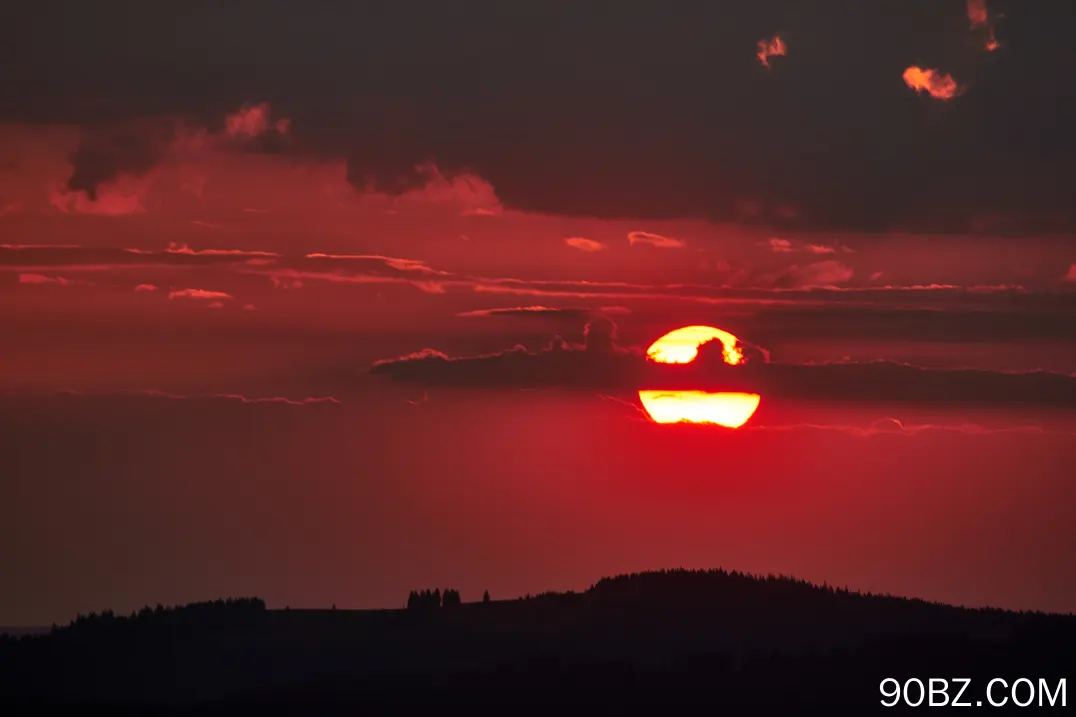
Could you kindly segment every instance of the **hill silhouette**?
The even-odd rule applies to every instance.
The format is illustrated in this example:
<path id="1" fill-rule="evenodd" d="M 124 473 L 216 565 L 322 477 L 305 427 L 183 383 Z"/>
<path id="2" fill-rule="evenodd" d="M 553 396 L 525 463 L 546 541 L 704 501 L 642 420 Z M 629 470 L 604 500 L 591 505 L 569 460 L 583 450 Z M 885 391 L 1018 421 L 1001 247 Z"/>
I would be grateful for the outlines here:
<path id="1" fill-rule="evenodd" d="M 532 704 L 587 701 L 607 706 L 655 700 L 664 705 L 688 703 L 744 706 L 763 713 L 787 714 L 787 705 L 843 705 L 879 709 L 879 682 L 885 678 L 968 677 L 979 694 L 992 677 L 1062 679 L 1076 668 L 1076 617 L 989 609 L 968 609 L 898 597 L 866 594 L 779 576 L 754 576 L 734 571 L 669 570 L 603 578 L 584 592 L 548 593 L 511 600 L 462 600 L 455 589 L 415 590 L 398 610 L 270 610 L 256 597 L 141 610 L 128 616 L 92 613 L 43 635 L 0 638 L 0 696 L 22 708 L 80 706 L 199 708 L 215 705 L 230 709 L 343 705 L 469 702 Z"/>

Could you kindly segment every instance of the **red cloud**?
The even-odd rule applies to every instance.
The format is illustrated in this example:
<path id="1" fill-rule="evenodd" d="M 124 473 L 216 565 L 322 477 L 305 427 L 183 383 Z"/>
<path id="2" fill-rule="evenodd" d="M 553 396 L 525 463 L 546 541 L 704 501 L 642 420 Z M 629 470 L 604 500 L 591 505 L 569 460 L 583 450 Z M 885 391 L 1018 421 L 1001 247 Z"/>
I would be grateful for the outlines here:
<path id="1" fill-rule="evenodd" d="M 1076 282 L 1076 264 L 1070 264 L 1068 271 L 1063 280 L 1067 282 Z"/>
<path id="2" fill-rule="evenodd" d="M 935 99 L 948 100 L 963 93 L 964 89 L 949 75 L 933 69 L 925 69 L 915 66 L 910 66 L 903 72 L 903 78 L 908 87 L 920 93 L 926 92 Z"/>
<path id="3" fill-rule="evenodd" d="M 421 180 L 405 191 L 392 197 L 368 185 L 364 194 L 391 202 L 391 211 L 414 206 L 432 204 L 458 208 L 461 216 L 497 216 L 504 210 L 492 185 L 477 175 L 465 172 L 446 176 L 434 163 L 426 163 L 415 167 L 415 176 Z"/>
<path id="4" fill-rule="evenodd" d="M 238 138 L 254 138 L 271 131 L 284 135 L 288 134 L 290 130 L 290 120 L 283 118 L 272 124 L 270 118 L 270 104 L 265 102 L 255 105 L 245 105 L 235 112 L 226 116 L 225 125 L 225 132 L 229 137 Z"/>
<path id="5" fill-rule="evenodd" d="M 776 35 L 770 40 L 763 39 L 758 41 L 756 56 L 764 67 L 770 68 L 769 58 L 776 56 L 785 56 L 787 53 L 787 48 L 780 35 Z"/>
<path id="6" fill-rule="evenodd" d="M 280 289 L 297 289 L 302 288 L 303 282 L 298 279 L 293 279 L 281 278 L 271 274 L 270 279 L 274 287 Z"/>
<path id="7" fill-rule="evenodd" d="M 39 274 L 27 273 L 19 274 L 18 283 L 23 284 L 33 284 L 37 285 L 44 284 L 52 284 L 64 286 L 70 286 L 80 282 L 73 281 L 59 276 L 51 277 Z"/>
<path id="8" fill-rule="evenodd" d="M 72 157 L 71 176 L 52 193 L 51 204 L 60 211 L 118 216 L 146 211 L 147 192 L 161 179 L 162 168 L 168 166 L 179 171 L 182 187 L 200 197 L 206 178 L 197 165 L 205 162 L 210 151 L 230 149 L 240 143 L 247 146 L 256 140 L 284 137 L 290 132 L 290 123 L 286 120 L 271 122 L 268 102 L 255 105 L 246 105 L 225 117 L 225 128 L 217 134 L 203 127 L 191 127 L 177 119 L 145 121 L 128 127 L 86 132 Z"/>
<path id="9" fill-rule="evenodd" d="M 767 242 L 772 252 L 777 253 L 788 253 L 792 251 L 791 243 L 789 240 L 777 238 L 772 238 Z"/>
<path id="10" fill-rule="evenodd" d="M 999 48 L 1000 46 L 996 39 L 993 23 L 988 13 L 985 0 L 967 0 L 967 15 L 973 31 L 980 31 L 985 32 L 984 46 L 987 51 L 993 51 Z"/>
<path id="11" fill-rule="evenodd" d="M 642 244 L 646 244 L 660 248 L 685 248 L 686 242 L 682 240 L 664 236 L 658 234 L 642 231 L 633 231 L 628 233 L 629 245 Z"/>
<path id="12" fill-rule="evenodd" d="M 156 291 L 158 287 L 154 285 L 150 284 L 140 284 L 135 287 L 134 292 L 152 292 Z"/>
<path id="13" fill-rule="evenodd" d="M 602 251 L 608 248 L 605 244 L 597 241 L 582 237 L 572 237 L 564 239 L 564 243 L 571 247 L 585 252 L 592 253 Z"/>
<path id="14" fill-rule="evenodd" d="M 178 244 L 171 241 L 163 253 L 194 256 L 244 256 L 281 258 L 281 253 L 253 250 L 227 249 L 208 249 L 196 250 L 192 249 L 186 244 Z M 133 248 L 123 250 L 129 253 L 147 255 L 162 253 L 160 250 L 145 250 Z"/>
<path id="15" fill-rule="evenodd" d="M 194 394 L 190 395 L 174 394 L 159 390 L 149 389 L 138 391 L 121 391 L 114 394 L 67 390 L 62 393 L 73 396 L 130 395 L 151 398 L 159 398 L 191 401 L 224 399 L 238 401 L 247 404 L 257 404 L 268 403 L 298 406 L 305 406 L 321 404 L 340 404 L 341 401 L 332 396 L 316 397 L 310 397 L 302 399 L 292 399 L 278 396 L 262 397 L 249 397 L 239 394 L 218 393 L 212 394 Z"/>
<path id="16" fill-rule="evenodd" d="M 787 288 L 800 289 L 833 287 L 848 282 L 854 274 L 853 268 L 834 260 L 828 260 L 810 264 L 805 266 L 791 266 L 775 279 L 774 285 L 779 288 Z"/>
<path id="17" fill-rule="evenodd" d="M 70 192 L 63 187 L 54 188 L 50 197 L 50 204 L 56 209 L 65 213 L 91 214 L 105 216 L 122 216 L 146 212 L 144 204 L 148 181 L 126 177 L 111 185 L 99 188 L 96 194 L 96 199 L 92 199 L 83 191 Z"/>
<path id="18" fill-rule="evenodd" d="M 827 255 L 841 253 L 856 253 L 850 248 L 843 245 L 804 244 L 794 243 L 786 239 L 776 238 L 772 238 L 762 244 L 768 247 L 774 253 L 781 253 L 804 252 L 819 255 Z"/>
<path id="19" fill-rule="evenodd" d="M 233 297 L 229 294 L 224 292 L 203 290 L 204 289 L 188 289 L 176 290 L 171 291 L 168 296 L 169 299 L 184 298 L 207 300 L 232 299 Z"/>

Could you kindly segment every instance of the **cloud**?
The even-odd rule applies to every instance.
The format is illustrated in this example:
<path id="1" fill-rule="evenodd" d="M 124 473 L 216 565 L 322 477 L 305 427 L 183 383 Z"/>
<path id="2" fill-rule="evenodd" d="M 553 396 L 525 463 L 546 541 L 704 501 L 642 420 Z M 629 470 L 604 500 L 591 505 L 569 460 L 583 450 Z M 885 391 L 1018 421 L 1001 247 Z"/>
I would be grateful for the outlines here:
<path id="1" fill-rule="evenodd" d="M 835 260 L 826 260 L 802 266 L 794 265 L 786 269 L 774 279 L 774 286 L 778 288 L 798 288 L 803 289 L 821 287 L 839 286 L 846 283 L 852 279 L 854 272 L 852 268 L 845 264 Z"/>
<path id="2" fill-rule="evenodd" d="M 151 284 L 144 284 L 138 284 L 134 289 L 135 292 L 153 292 L 157 291 L 158 287 Z"/>
<path id="3" fill-rule="evenodd" d="M 84 247 L 76 245 L 0 245 L 0 269 L 20 269 L 30 271 L 30 267 L 41 269 L 52 268 L 81 272 L 98 272 L 118 270 L 127 267 L 168 266 L 212 266 L 216 265 L 257 266 L 257 262 L 281 259 L 282 255 L 271 252 L 233 249 L 191 249 L 188 245 L 170 243 L 166 249 L 152 250 L 129 248 Z"/>
<path id="4" fill-rule="evenodd" d="M 394 209 L 411 205 L 431 203 L 458 207 L 461 216 L 498 216 L 504 208 L 492 184 L 473 172 L 463 168 L 457 170 L 443 169 L 431 161 L 423 161 L 391 177 L 372 170 L 368 171 L 351 159 L 347 166 L 346 181 L 364 194 L 390 198 Z"/>
<path id="5" fill-rule="evenodd" d="M 564 239 L 565 244 L 573 248 L 590 253 L 602 251 L 608 249 L 607 245 L 597 241 L 582 237 L 570 237 Z"/>
<path id="6" fill-rule="evenodd" d="M 459 313 L 459 317 L 476 317 L 480 318 L 503 317 L 546 319 L 576 321 L 583 322 L 592 317 L 603 315 L 623 315 L 632 313 L 625 307 L 616 306 L 589 308 L 553 308 L 542 306 L 521 306 L 515 307 L 473 310 Z"/>
<path id="7" fill-rule="evenodd" d="M 768 247 L 772 253 L 785 253 L 802 252 L 820 255 L 826 255 L 842 253 L 855 253 L 853 249 L 841 244 L 829 245 L 814 243 L 805 243 L 795 242 L 782 238 L 771 238 L 762 245 Z"/>
<path id="8" fill-rule="evenodd" d="M 1063 280 L 1067 282 L 1076 282 L 1076 264 L 1071 264 L 1068 269 L 1068 271 Z"/>
<path id="9" fill-rule="evenodd" d="M 983 33 L 984 48 L 989 52 L 998 49 L 1000 46 L 996 39 L 994 26 L 987 9 L 986 0 L 967 0 L 967 14 L 972 30 Z"/>
<path id="10" fill-rule="evenodd" d="M 29 273 L 23 273 L 18 275 L 18 283 L 35 285 L 46 284 L 53 284 L 63 286 L 70 286 L 81 283 L 58 276 L 52 277 L 39 274 Z"/>
<path id="11" fill-rule="evenodd" d="M 903 80 L 908 87 L 919 93 L 927 92 L 934 99 L 949 100 L 963 93 L 964 89 L 949 75 L 934 69 L 924 69 L 917 66 L 910 66 L 903 72 Z"/>
<path id="12" fill-rule="evenodd" d="M 254 139 L 264 134 L 272 132 L 281 135 L 289 135 L 290 127 L 290 119 L 283 118 L 271 123 L 271 109 L 269 103 L 261 103 L 254 105 L 245 105 L 235 112 L 226 116 L 225 121 L 225 131 L 228 136 L 233 138 Z"/>
<path id="13" fill-rule="evenodd" d="M 303 287 L 303 282 L 299 279 L 294 279 L 282 278 L 271 274 L 270 279 L 274 288 L 289 290 L 298 289 Z"/>
<path id="14" fill-rule="evenodd" d="M 122 216 L 145 213 L 146 209 L 142 199 L 149 182 L 140 177 L 124 177 L 109 185 L 95 188 L 92 196 L 84 191 L 70 191 L 62 187 L 56 188 L 50 196 L 50 203 L 52 207 L 64 213 L 73 213 L 106 216 Z"/>
<path id="15" fill-rule="evenodd" d="M 644 244 L 660 248 L 685 248 L 686 242 L 682 240 L 644 231 L 633 231 L 628 233 L 628 237 L 629 245 Z"/>
<path id="16" fill-rule="evenodd" d="M 780 36 L 776 35 L 769 39 L 758 40 L 756 56 L 762 65 L 767 68 L 770 68 L 769 58 L 777 56 L 784 56 L 788 53 L 786 45 Z"/>
<path id="17" fill-rule="evenodd" d="M 168 295 L 168 299 L 186 298 L 200 300 L 207 300 L 230 299 L 234 298 L 229 294 L 224 292 L 187 288 L 189 289 L 173 290 Z"/>
<path id="18" fill-rule="evenodd" d="M 1076 409 L 1076 376 L 1045 371 L 1011 372 L 964 369 L 932 369 L 888 361 L 797 364 L 766 362 L 760 350 L 747 355 L 755 357 L 740 366 L 726 365 L 719 342 L 701 345 L 697 359 L 689 364 L 658 364 L 647 360 L 641 351 L 624 349 L 615 345 L 615 324 L 592 322 L 588 327 L 586 344 L 576 346 L 555 338 L 545 350 L 533 351 L 520 347 L 485 356 L 452 358 L 432 349 L 373 364 L 369 373 L 428 386 L 476 386 L 526 388 L 572 388 L 590 390 L 698 390 L 760 393 L 766 400 L 790 399 L 892 403 L 977 405 L 985 407 L 1007 405 L 1048 405 Z"/>
<path id="19" fill-rule="evenodd" d="M 77 397 L 128 397 L 138 399 L 167 399 L 187 401 L 221 400 L 232 401 L 247 404 L 277 404 L 295 406 L 306 406 L 326 404 L 341 404 L 338 399 L 330 396 L 293 399 L 278 396 L 260 397 L 248 397 L 242 394 L 222 393 L 200 394 L 178 394 L 152 389 L 147 390 L 110 392 L 107 393 L 69 390 L 59 392 L 60 396 Z"/>
<path id="20" fill-rule="evenodd" d="M 153 256 L 160 254 L 177 254 L 191 256 L 251 257 L 271 257 L 280 258 L 281 254 L 272 252 L 253 250 L 227 249 L 216 249 L 212 248 L 198 250 L 192 249 L 189 245 L 170 242 L 165 250 L 145 250 L 134 248 L 123 249 L 128 253 Z"/>
<path id="21" fill-rule="evenodd" d="M 173 129 L 167 123 L 151 120 L 143 120 L 122 126 L 85 131 L 81 142 L 70 158 L 72 172 L 66 183 L 66 189 L 71 193 L 82 193 L 89 202 L 96 202 L 100 186 L 125 176 L 138 178 L 147 175 L 164 157 L 172 140 Z"/>
<path id="22" fill-rule="evenodd" d="M 244 106 L 225 117 L 224 128 L 218 132 L 192 124 L 186 118 L 174 116 L 142 118 L 119 124 L 90 127 L 83 131 L 80 142 L 69 157 L 71 172 L 65 183 L 54 191 L 50 201 L 60 211 L 117 216 L 144 212 L 146 194 L 153 183 L 153 173 L 168 161 L 183 164 L 203 159 L 211 152 L 231 151 L 279 153 L 290 134 L 290 121 L 284 118 L 272 123 L 268 103 Z M 196 170 L 193 175 L 192 193 L 199 195 L 205 178 Z"/>
<path id="23" fill-rule="evenodd" d="M 995 427 L 969 423 L 951 424 L 908 424 L 894 418 L 886 418 L 873 422 L 870 426 L 805 424 L 751 425 L 746 426 L 739 430 L 767 432 L 765 431 L 837 431 L 858 437 L 893 436 L 911 437 L 930 432 L 941 432 L 972 436 L 991 436 L 1000 434 L 1073 435 L 1071 431 L 1049 431 L 1039 426 L 1021 425 Z"/>
<path id="24" fill-rule="evenodd" d="M 460 8 L 454 26 L 467 28 L 465 40 L 452 41 L 437 15 L 408 16 L 404 7 L 387 9 L 379 23 L 318 23 L 314 15 L 259 14 L 259 36 L 278 65 L 230 62 L 245 30 L 218 13 L 193 9 L 181 34 L 154 27 L 148 8 L 120 18 L 115 8 L 103 13 L 97 38 L 54 33 L 42 10 L 19 10 L 34 21 L 12 22 L 43 62 L 12 64 L 12 98 L 0 108 L 3 133 L 13 137 L 27 126 L 59 136 L 47 149 L 63 148 L 56 178 L 104 198 L 111 187 L 138 174 L 157 184 L 112 211 L 163 210 L 162 184 L 178 164 L 206 174 L 206 196 L 225 190 L 232 207 L 282 211 L 273 186 L 285 197 L 307 189 L 282 185 L 303 174 L 293 168 L 323 163 L 334 195 L 323 206 L 332 211 L 369 187 L 396 196 L 425 186 L 419 167 L 432 162 L 447 181 L 470 174 L 491 186 L 507 212 L 658 222 L 676 218 L 748 223 L 787 232 L 791 229 L 962 233 L 971 229 L 975 215 L 992 209 L 1013 215 L 1007 233 L 1072 233 L 1076 210 L 1059 182 L 1072 158 L 1069 109 L 1076 97 L 1069 66 L 1055 55 L 1076 16 L 1071 3 L 1038 3 L 1008 29 L 1019 52 L 989 66 L 992 91 L 979 93 L 970 109 L 940 119 L 910 98 L 896 75 L 919 57 L 941 56 L 959 76 L 976 74 L 959 50 L 969 20 L 936 0 L 907 0 L 896 16 L 875 3 L 850 4 L 844 13 L 802 13 L 792 0 L 776 0 L 732 15 L 715 6 L 680 15 L 645 10 L 608 24 L 592 3 L 566 4 L 557 47 L 575 62 L 548 67 L 540 62 L 548 37 L 526 15 L 526 2 L 491 15 L 472 5 Z M 811 39 L 804 61 L 774 70 L 795 70 L 795 85 L 776 92 L 768 76 L 751 71 L 758 38 L 772 36 L 773 17 L 794 17 L 797 36 Z M 111 54 L 96 51 L 128 42 L 121 29 L 139 18 L 159 71 L 117 73 Z M 656 84 L 658 94 L 640 103 L 636 85 L 624 77 L 655 78 L 687 59 L 698 77 Z M 257 102 L 237 112 L 236 89 L 272 86 L 272 118 L 262 121 Z M 240 158 L 252 183 L 226 183 L 213 171 Z M 240 114 L 239 125 L 268 129 L 254 139 L 228 135 L 226 117 Z M 83 133 L 86 150 L 65 174 L 67 145 L 72 132 Z M 361 47 L 379 71 L 356 74 L 349 56 Z M 77 82 L 61 63 L 72 56 L 91 84 Z M 622 48 L 645 36 L 648 52 L 625 53 Z M 491 68 L 517 81 L 476 80 Z M 0 207 L 27 199 L 0 189 Z M 286 108 L 293 120 L 282 133 L 276 116 Z M 477 216 L 488 208 L 459 205 L 452 210 Z M 720 89 L 723 101 L 699 89 L 701 82 Z M 0 139 L 0 156 L 11 156 L 12 139 Z M 176 144 L 176 123 L 192 141 Z M 298 36 L 316 35 L 320 42 L 296 42 Z M 73 91 L 94 101 L 71 101 Z"/>
<path id="25" fill-rule="evenodd" d="M 736 283 L 652 283 L 612 281 L 533 279 L 476 275 L 439 270 L 418 259 L 378 255 L 311 253 L 303 255 L 284 255 L 251 250 L 196 248 L 174 244 L 162 251 L 78 247 L 0 246 L 0 272 L 100 276 L 101 283 L 121 285 L 131 291 L 140 284 L 192 286 L 193 278 L 177 270 L 196 267 L 212 268 L 211 278 L 199 272 L 197 281 L 244 280 L 251 275 L 282 289 L 319 283 L 352 286 L 391 284 L 410 286 L 427 294 L 494 295 L 510 296 L 534 305 L 553 306 L 564 303 L 610 306 L 636 301 L 662 307 L 675 303 L 709 306 L 743 306 L 753 311 L 769 306 L 799 306 L 806 309 L 831 304 L 873 306 L 886 311 L 895 305 L 940 307 L 999 302 L 999 310 L 1008 311 L 1018 295 L 1020 311 L 1068 311 L 1073 307 L 1053 305 L 1062 300 L 1011 285 L 976 285 L 934 284 L 914 285 L 878 284 L 850 285 L 855 273 L 852 267 L 834 259 L 790 266 L 778 271 L 737 272 Z M 149 277 L 134 274 L 135 268 L 173 274 L 146 282 Z"/>

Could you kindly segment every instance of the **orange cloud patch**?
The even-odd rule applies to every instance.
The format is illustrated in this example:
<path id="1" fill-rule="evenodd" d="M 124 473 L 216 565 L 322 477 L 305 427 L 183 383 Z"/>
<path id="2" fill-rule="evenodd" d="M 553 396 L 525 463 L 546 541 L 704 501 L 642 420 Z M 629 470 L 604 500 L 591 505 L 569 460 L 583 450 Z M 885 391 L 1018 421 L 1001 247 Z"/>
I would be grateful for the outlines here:
<path id="1" fill-rule="evenodd" d="M 933 69 L 924 69 L 917 66 L 910 66 L 903 72 L 903 79 L 907 86 L 919 93 L 925 92 L 935 99 L 948 100 L 961 94 L 964 90 L 952 76 Z"/>
<path id="2" fill-rule="evenodd" d="M 597 241 L 582 237 L 571 237 L 564 239 L 565 244 L 573 248 L 590 253 L 598 252 L 607 249 L 606 245 Z"/>
<path id="3" fill-rule="evenodd" d="M 134 292 L 152 292 L 157 291 L 157 286 L 150 284 L 140 284 L 135 287 Z"/>
<path id="4" fill-rule="evenodd" d="M 209 300 L 232 299 L 233 297 L 229 294 L 224 292 L 203 290 L 203 289 L 189 289 L 175 290 L 171 291 L 168 296 L 169 299 L 185 298 L 203 300 Z"/>
<path id="5" fill-rule="evenodd" d="M 785 56 L 787 53 L 787 46 L 779 35 L 775 35 L 773 38 L 759 40 L 757 44 L 757 49 L 756 56 L 764 67 L 770 68 L 769 58 L 777 56 Z"/>
<path id="6" fill-rule="evenodd" d="M 629 245 L 642 244 L 648 245 L 660 248 L 685 248 L 686 242 L 682 240 L 644 231 L 632 231 L 627 234 Z"/>

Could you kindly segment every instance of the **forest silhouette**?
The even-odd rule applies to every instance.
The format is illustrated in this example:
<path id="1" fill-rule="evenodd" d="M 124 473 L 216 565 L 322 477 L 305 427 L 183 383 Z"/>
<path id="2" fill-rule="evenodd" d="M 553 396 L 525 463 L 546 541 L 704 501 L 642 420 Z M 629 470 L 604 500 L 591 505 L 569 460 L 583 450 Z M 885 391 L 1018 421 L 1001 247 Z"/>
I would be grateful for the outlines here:
<path id="1" fill-rule="evenodd" d="M 465 603 L 456 588 L 412 590 L 401 608 L 378 610 L 271 610 L 258 598 L 231 599 L 167 608 L 159 605 L 122 616 L 107 612 L 83 615 L 44 634 L 0 637 L 0 701 L 24 707 L 168 707 L 173 711 L 216 705 L 230 709 L 413 704 L 570 704 L 635 705 L 644 702 L 750 707 L 757 714 L 787 714 L 788 705 L 852 706 L 862 713 L 879 706 L 879 682 L 886 677 L 966 676 L 981 688 L 993 677 L 1064 678 L 1076 668 L 1076 617 L 989 609 L 967 609 L 913 599 L 863 593 L 781 576 L 756 576 L 734 571 L 665 570 L 603 578 L 584 592 L 549 592 L 507 600 L 476 599 Z"/>

